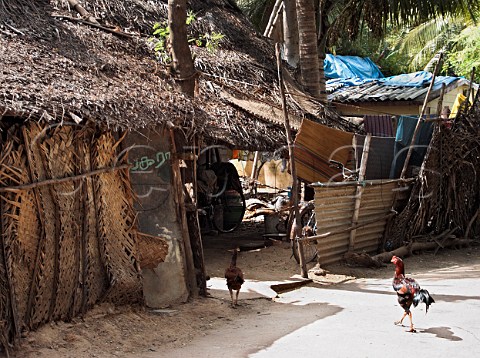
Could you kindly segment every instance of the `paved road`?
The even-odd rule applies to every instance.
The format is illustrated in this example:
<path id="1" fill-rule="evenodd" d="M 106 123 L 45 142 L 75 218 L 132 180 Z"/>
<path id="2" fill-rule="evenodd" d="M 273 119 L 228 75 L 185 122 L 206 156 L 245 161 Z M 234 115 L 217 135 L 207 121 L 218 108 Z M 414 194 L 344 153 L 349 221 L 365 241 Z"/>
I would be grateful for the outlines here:
<path id="1" fill-rule="evenodd" d="M 288 357 L 376 357 L 399 356 L 448 358 L 475 357 L 480 353 L 480 265 L 464 267 L 453 267 L 414 276 L 423 288 L 428 289 L 436 301 L 426 316 L 423 304 L 413 310 L 413 321 L 418 333 L 407 333 L 408 327 L 395 326 L 393 322 L 401 317 L 403 311 L 396 302 L 396 296 L 391 287 L 391 280 L 365 279 L 327 287 L 312 285 L 282 294 L 275 299 L 276 303 L 268 314 L 237 322 L 225 330 L 212 332 L 191 342 L 190 346 L 171 352 L 164 352 L 163 357 L 247 357 L 258 358 L 273 357 L 277 358 Z M 247 295 L 258 295 L 274 297 L 275 293 L 267 288 L 270 283 L 250 282 Z M 224 280 L 211 279 L 211 290 L 224 290 Z"/>
<path id="2" fill-rule="evenodd" d="M 420 285 L 430 291 L 436 300 L 427 315 L 420 306 L 413 310 L 413 321 L 418 333 L 406 333 L 407 327 L 394 326 L 393 321 L 401 318 L 402 310 L 396 303 L 391 291 L 391 280 L 364 280 L 345 284 L 329 289 L 306 288 L 283 295 L 278 301 L 287 304 L 302 305 L 317 302 L 325 302 L 342 308 L 337 314 L 314 322 L 291 333 L 277 340 L 273 344 L 249 357 L 281 357 L 294 356 L 347 357 L 366 357 L 405 356 L 413 354 L 417 357 L 472 357 L 480 354 L 480 266 L 452 268 L 415 276 Z"/>

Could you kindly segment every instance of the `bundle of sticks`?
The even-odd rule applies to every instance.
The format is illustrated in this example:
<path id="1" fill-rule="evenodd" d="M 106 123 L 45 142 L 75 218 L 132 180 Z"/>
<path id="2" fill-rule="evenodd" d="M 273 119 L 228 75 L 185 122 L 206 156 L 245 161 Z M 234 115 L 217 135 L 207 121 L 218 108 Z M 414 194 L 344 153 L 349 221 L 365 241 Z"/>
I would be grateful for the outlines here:
<path id="1" fill-rule="evenodd" d="M 469 109 L 464 109 L 455 119 L 451 128 L 438 124 L 436 125 L 428 151 L 406 207 L 398 216 L 386 235 L 387 247 L 394 248 L 430 237 L 437 237 L 443 233 L 448 233 L 449 240 L 453 236 L 464 239 L 472 239 L 480 235 L 480 171 L 480 104 L 477 96 L 473 104 Z"/>

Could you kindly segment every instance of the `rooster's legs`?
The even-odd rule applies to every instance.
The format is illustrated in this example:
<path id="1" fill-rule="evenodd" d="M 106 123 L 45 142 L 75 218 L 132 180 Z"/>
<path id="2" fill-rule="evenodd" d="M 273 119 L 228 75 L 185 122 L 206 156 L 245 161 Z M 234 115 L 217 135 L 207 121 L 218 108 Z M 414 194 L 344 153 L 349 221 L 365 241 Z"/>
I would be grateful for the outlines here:
<path id="1" fill-rule="evenodd" d="M 234 309 L 235 308 L 235 304 L 233 294 L 233 290 L 231 289 L 229 289 L 229 291 L 231 298 L 231 305 Z M 238 293 L 237 294 L 238 296 Z"/>
<path id="2" fill-rule="evenodd" d="M 416 330 L 414 328 L 412 318 L 412 313 L 410 312 L 408 312 L 408 314 L 410 322 L 410 328 L 409 332 L 416 332 Z"/>
<path id="3" fill-rule="evenodd" d="M 240 289 L 236 291 L 235 304 L 236 307 L 238 304 L 238 298 Z"/>
<path id="4" fill-rule="evenodd" d="M 409 332 L 416 332 L 416 331 L 413 326 L 412 315 L 413 314 L 409 311 L 408 313 L 406 312 L 405 311 L 402 317 L 399 321 L 394 322 L 396 326 L 397 325 L 402 325 L 403 319 L 408 315 L 410 323 L 410 328 Z"/>
<path id="5" fill-rule="evenodd" d="M 399 321 L 395 321 L 394 324 L 397 325 L 402 325 L 403 319 L 407 316 L 407 312 L 404 312 L 404 313 L 402 317 Z"/>

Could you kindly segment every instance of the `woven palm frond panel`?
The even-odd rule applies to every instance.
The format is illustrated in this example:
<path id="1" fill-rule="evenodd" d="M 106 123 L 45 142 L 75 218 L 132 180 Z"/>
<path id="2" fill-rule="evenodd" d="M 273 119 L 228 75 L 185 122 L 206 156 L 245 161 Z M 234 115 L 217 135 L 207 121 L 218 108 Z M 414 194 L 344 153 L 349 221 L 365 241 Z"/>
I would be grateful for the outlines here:
<path id="1" fill-rule="evenodd" d="M 40 220 L 42 224 L 42 230 L 38 249 L 39 251 L 35 269 L 35 276 L 32 282 L 32 297 L 28 298 L 31 305 L 31 312 L 27 318 L 27 324 L 32 327 L 48 321 L 52 318 L 52 313 L 55 302 L 55 294 L 58 281 L 55 276 L 58 271 L 56 259 L 56 241 L 57 231 L 60 223 L 58 219 L 58 209 L 49 186 L 41 186 L 34 189 L 38 204 L 38 212 Z M 45 180 L 49 178 L 46 169 L 40 146 L 44 136 L 43 129 L 34 123 L 27 127 L 22 128 L 29 168 L 32 182 L 36 182 Z"/>
<path id="2" fill-rule="evenodd" d="M 34 122 L 27 126 L 11 128 L 1 148 L 0 157 L 0 212 L 1 223 L 0 258 L 0 345 L 14 343 L 21 331 L 31 329 L 51 320 L 68 320 L 85 311 L 99 301 L 106 300 L 118 304 L 137 302 L 143 298 L 137 253 L 137 237 L 132 192 L 127 171 L 111 170 L 102 174 L 87 175 L 97 169 L 110 168 L 123 163 L 117 163 L 117 143 L 111 133 L 101 133 L 93 125 L 75 126 L 52 126 L 42 127 Z M 77 180 L 57 181 L 75 176 L 82 176 Z M 34 183 L 28 188 L 11 188 Z M 49 184 L 40 184 L 47 179 Z"/>
<path id="3" fill-rule="evenodd" d="M 2 193 L 1 200 L 2 229 L 3 249 L 8 277 L 9 287 L 4 292 L 9 292 L 12 303 L 12 320 L 8 322 L 16 327 L 15 334 L 25 328 L 28 311 L 28 299 L 30 292 L 30 285 L 32 281 L 38 247 L 40 240 L 39 220 L 33 190 Z M 18 184 L 30 183 L 30 179 L 27 168 L 25 149 L 22 145 L 18 145 L 18 137 L 17 140 L 10 139 L 5 143 L 1 165 L 0 182 L 3 187 L 9 181 L 13 181 Z"/>
<path id="4" fill-rule="evenodd" d="M 52 316 L 54 320 L 72 318 L 72 308 L 76 292 L 80 263 L 78 254 L 80 241 L 78 235 L 79 231 L 74 208 L 79 199 L 77 189 L 78 183 L 71 181 L 48 186 L 56 207 L 56 238 L 54 250 L 55 262 L 55 271 L 54 275 L 55 283 L 54 302 Z M 47 176 L 51 178 L 60 178 L 74 175 L 75 171 L 73 139 L 73 129 L 69 126 L 62 126 L 49 130 L 39 144 L 45 164 Z"/>
<path id="5" fill-rule="evenodd" d="M 81 220 L 82 226 L 80 227 L 81 233 L 81 261 L 82 271 L 81 275 L 83 284 L 82 291 L 81 309 L 83 314 L 87 308 L 92 306 L 102 298 L 109 283 L 106 269 L 101 254 L 99 240 L 97 233 L 97 219 L 94 194 L 93 177 L 87 177 L 82 183 L 80 190 L 83 197 L 81 211 Z M 79 163 L 80 167 L 79 169 L 80 173 L 86 173 L 92 171 L 91 156 L 91 144 L 94 139 L 92 130 L 87 129 L 80 132 L 77 137 L 78 141 L 77 147 L 80 154 Z"/>
<path id="6" fill-rule="evenodd" d="M 98 234 L 100 242 L 101 252 L 110 282 L 110 289 L 106 300 L 120 302 L 128 302 L 138 299 L 141 292 L 140 280 L 138 276 L 139 266 L 136 250 L 136 234 L 132 229 L 135 220 L 135 216 L 132 204 L 132 197 L 131 190 L 127 190 L 128 186 L 127 180 L 128 174 L 119 171 L 100 174 L 94 178 L 94 184 Z M 94 157 L 95 161 L 95 168 L 110 167 L 116 165 L 117 158 L 116 153 L 116 144 L 111 133 L 105 133 L 96 140 Z"/>

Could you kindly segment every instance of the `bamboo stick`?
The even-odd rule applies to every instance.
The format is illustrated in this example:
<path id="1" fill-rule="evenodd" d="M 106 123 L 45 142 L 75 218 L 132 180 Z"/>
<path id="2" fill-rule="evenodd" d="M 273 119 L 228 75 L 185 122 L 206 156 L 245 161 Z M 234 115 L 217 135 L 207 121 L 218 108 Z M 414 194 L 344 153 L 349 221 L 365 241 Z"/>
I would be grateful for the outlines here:
<path id="1" fill-rule="evenodd" d="M 371 180 L 362 182 L 356 181 L 341 182 L 315 183 L 310 184 L 309 186 L 322 188 L 337 187 L 371 186 L 376 185 L 376 186 L 385 185 L 393 183 L 403 183 L 408 184 L 416 180 L 412 178 L 407 178 L 405 179 L 390 179 L 382 180 L 384 179 L 376 180 Z"/>
<path id="2" fill-rule="evenodd" d="M 442 86 L 439 99 L 438 100 L 437 108 L 436 113 L 436 118 L 432 119 L 433 118 L 429 118 L 429 121 L 433 121 L 436 122 L 440 120 L 441 121 L 444 119 L 440 117 L 442 112 L 443 107 L 443 103 L 444 97 L 446 90 L 446 86 L 444 82 L 442 85 Z"/>
<path id="3" fill-rule="evenodd" d="M 7 192 L 12 191 L 27 190 L 47 185 L 62 183 L 64 182 L 80 180 L 92 176 L 97 175 L 111 171 L 125 169 L 131 167 L 130 163 L 118 166 L 98 169 L 84 174 L 67 177 L 62 178 L 50 179 L 45 180 L 28 184 L 19 185 L 15 186 L 4 187 L 0 187 L 0 192 Z"/>
<path id="4" fill-rule="evenodd" d="M 257 182 L 258 174 L 259 170 L 258 166 L 259 158 L 259 151 L 255 151 L 251 175 L 252 184 L 251 182 L 250 194 L 252 194 L 255 190 L 257 186 L 256 184 Z"/>
<path id="5" fill-rule="evenodd" d="M 412 154 L 416 138 L 420 129 L 420 124 L 424 121 L 423 117 L 426 111 L 427 106 L 430 95 L 435 81 L 436 75 L 439 69 L 440 65 L 442 61 L 443 55 L 441 52 L 438 61 L 435 67 L 433 75 L 427 92 L 424 101 L 419 118 L 418 119 L 411 141 L 406 157 L 401 173 L 400 178 L 402 179 L 405 177 L 409 161 Z"/>
<path id="6" fill-rule="evenodd" d="M 52 15 L 52 17 L 65 20 L 79 23 L 88 25 L 90 26 L 104 31 L 121 37 L 128 38 L 133 38 L 136 36 L 121 31 L 100 25 L 98 22 L 93 22 L 77 18 L 61 15 Z"/>
<path id="7" fill-rule="evenodd" d="M 285 127 L 290 160 L 290 165 L 292 180 L 292 195 L 294 210 L 294 219 L 293 226 L 295 234 L 294 241 L 300 236 L 299 234 L 300 228 L 299 221 L 300 217 L 299 210 L 298 185 L 294 156 L 292 135 L 289 120 L 284 89 L 281 63 L 280 44 L 276 42 L 275 50 L 276 48 L 277 68 L 282 106 L 285 123 L 284 122 Z M 307 278 L 308 276 L 304 255 L 303 247 L 300 241 L 298 247 L 302 277 Z"/>
<path id="8" fill-rule="evenodd" d="M 177 205 L 177 217 L 180 223 L 180 228 L 182 235 L 182 240 L 184 255 L 186 263 L 184 267 L 185 271 L 186 283 L 189 289 L 189 294 L 194 297 L 198 297 L 198 292 L 197 287 L 193 253 L 190 239 L 190 235 L 188 227 L 184 196 L 182 187 L 183 185 L 178 158 L 171 161 L 173 180 L 172 178 L 172 183 L 174 190 L 174 200 Z M 174 128 L 170 128 L 169 131 L 171 144 L 171 153 L 176 155 L 177 151 L 175 141 L 175 135 Z"/>
<path id="9" fill-rule="evenodd" d="M 283 0 L 276 0 L 276 1 L 273 8 L 268 22 L 264 32 L 263 34 L 265 37 L 269 37 L 271 33 L 271 30 L 275 23 L 276 18 L 277 20 L 277 15 L 281 9 L 283 5 Z"/>
<path id="10" fill-rule="evenodd" d="M 318 235 L 307 237 L 306 237 L 299 239 L 299 242 L 302 242 L 320 240 L 326 238 L 330 236 L 346 232 L 377 222 L 388 219 L 397 214 L 394 212 L 392 212 L 380 218 L 378 218 L 372 219 L 361 223 L 355 224 L 349 227 L 344 229 L 334 230 L 333 231 Z"/>
<path id="11" fill-rule="evenodd" d="M 360 167 L 358 182 L 363 182 L 365 178 L 365 174 L 367 166 L 368 161 L 369 151 L 371 140 L 372 134 L 367 134 L 364 145 Z M 352 219 L 352 224 L 356 224 L 358 220 L 360 211 L 361 200 L 364 189 L 364 186 L 357 186 L 356 191 L 355 203 L 354 212 Z M 354 249 L 356 233 L 356 229 L 354 229 L 350 232 L 349 247 L 349 251 L 353 251 Z"/>

